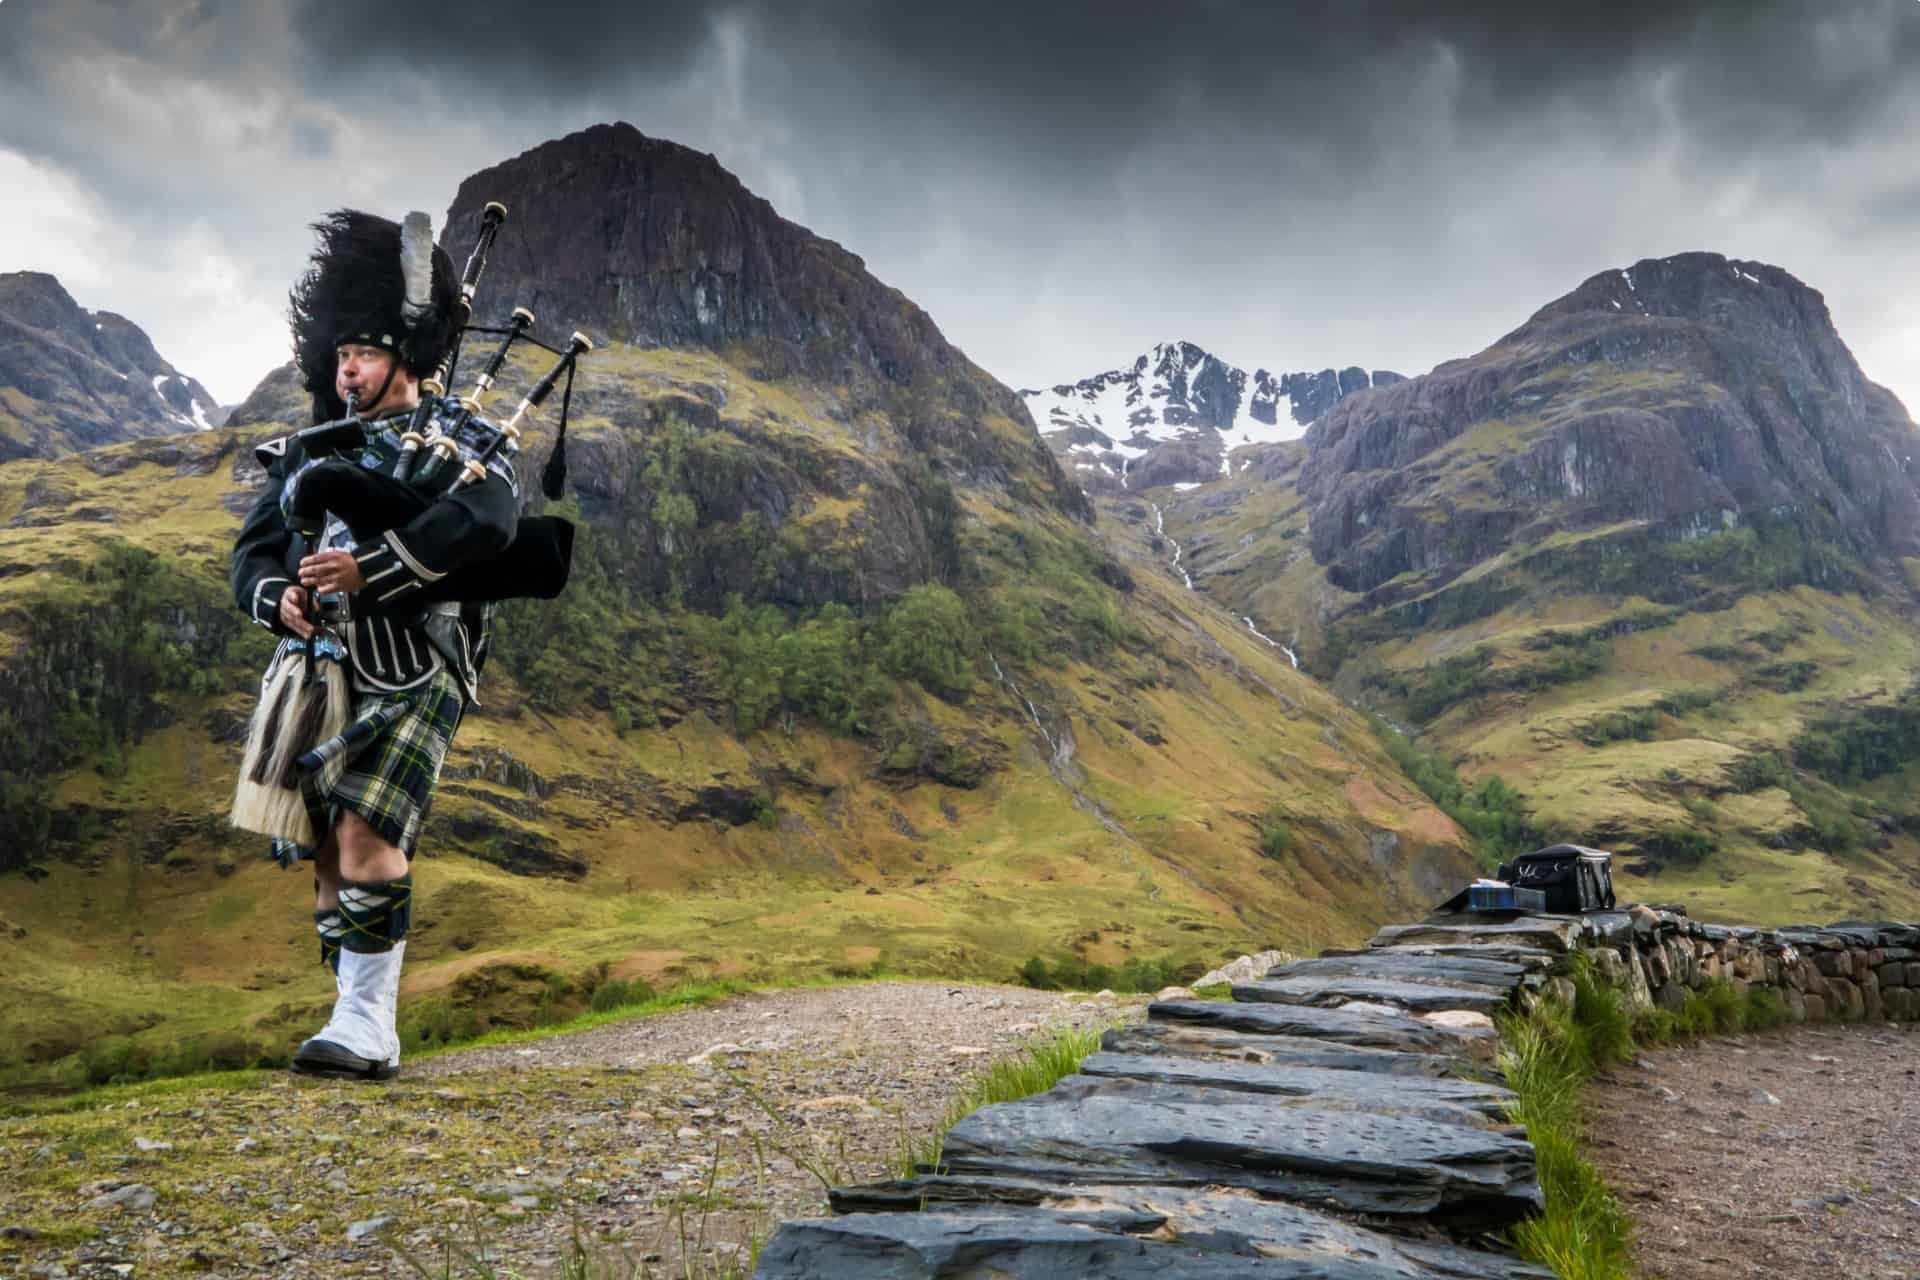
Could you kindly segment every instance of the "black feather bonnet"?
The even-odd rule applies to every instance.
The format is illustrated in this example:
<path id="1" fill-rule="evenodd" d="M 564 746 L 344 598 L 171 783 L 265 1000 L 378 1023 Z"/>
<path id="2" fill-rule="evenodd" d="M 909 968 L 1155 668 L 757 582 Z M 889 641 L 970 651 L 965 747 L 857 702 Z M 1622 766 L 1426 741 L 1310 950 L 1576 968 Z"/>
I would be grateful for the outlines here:
<path id="1" fill-rule="evenodd" d="M 454 266 L 445 251 L 432 243 L 431 227 L 424 214 L 409 214 L 404 236 L 401 223 L 356 210 L 339 209 L 312 225 L 319 240 L 307 270 L 290 292 L 290 314 L 295 358 L 306 390 L 313 395 L 316 423 L 345 416 L 345 406 L 335 394 L 336 348 L 345 342 L 361 342 L 393 351 L 411 373 L 420 378 L 435 372 L 451 340 L 456 281 Z"/>

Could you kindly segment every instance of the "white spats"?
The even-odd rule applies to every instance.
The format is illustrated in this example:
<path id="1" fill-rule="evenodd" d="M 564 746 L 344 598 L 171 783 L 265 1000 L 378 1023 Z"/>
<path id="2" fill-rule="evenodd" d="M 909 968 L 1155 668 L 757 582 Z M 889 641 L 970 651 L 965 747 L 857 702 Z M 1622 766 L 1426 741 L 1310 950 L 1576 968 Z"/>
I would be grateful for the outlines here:
<path id="1" fill-rule="evenodd" d="M 398 986 L 406 943 L 402 942 L 385 952 L 367 953 L 342 950 L 339 959 L 336 1002 L 330 1020 L 313 1038 L 334 1043 L 367 1060 L 397 1065 L 401 1051 L 396 1027 Z"/>

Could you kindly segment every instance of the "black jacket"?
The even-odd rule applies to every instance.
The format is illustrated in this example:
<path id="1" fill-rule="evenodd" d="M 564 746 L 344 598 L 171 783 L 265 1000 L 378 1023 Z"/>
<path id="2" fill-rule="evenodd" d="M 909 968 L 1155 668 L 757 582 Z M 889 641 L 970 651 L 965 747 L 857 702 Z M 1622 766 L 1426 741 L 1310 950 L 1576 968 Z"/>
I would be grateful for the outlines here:
<path id="1" fill-rule="evenodd" d="M 346 637 L 357 685 L 374 689 L 406 688 L 425 679 L 440 665 L 434 653 L 453 664 L 471 699 L 474 677 L 485 647 L 491 607 L 440 608 L 458 618 L 457 635 L 450 636 L 451 623 L 425 627 L 422 600 L 449 573 L 496 557 L 512 543 L 518 519 L 517 481 L 510 463 L 498 457 L 489 463 L 486 478 L 431 503 L 415 518 L 362 542 L 352 550 L 367 585 L 351 597 L 352 623 Z M 236 603 L 254 622 L 286 638 L 292 635 L 277 616 L 282 594 L 297 581 L 297 562 L 312 550 L 288 527 L 280 506 L 286 479 L 310 460 L 308 442 L 319 438 L 315 430 L 269 440 L 255 448 L 256 458 L 266 467 L 268 483 L 243 522 L 231 559 L 231 583 Z M 386 467 L 397 452 L 406 416 L 365 423 L 357 448 L 344 452 L 365 466 Z M 341 443 L 337 429 L 328 442 Z"/>

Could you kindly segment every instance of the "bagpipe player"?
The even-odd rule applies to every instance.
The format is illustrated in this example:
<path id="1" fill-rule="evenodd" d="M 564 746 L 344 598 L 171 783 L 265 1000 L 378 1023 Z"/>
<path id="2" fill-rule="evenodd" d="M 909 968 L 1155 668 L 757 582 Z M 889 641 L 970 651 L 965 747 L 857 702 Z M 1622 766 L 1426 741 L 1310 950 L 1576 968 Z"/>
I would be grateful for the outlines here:
<path id="1" fill-rule="evenodd" d="M 510 449 L 481 450 L 459 432 L 445 433 L 454 467 L 474 473 L 414 508 L 315 511 L 322 482 L 357 469 L 393 488 L 403 481 L 419 446 L 423 378 L 431 383 L 470 314 L 472 262 L 466 292 L 421 213 L 401 224 L 368 213 L 340 209 L 314 225 L 319 244 L 289 299 L 296 364 L 313 402 L 314 427 L 257 446 L 267 485 L 244 521 L 232 555 L 231 579 L 237 606 L 280 638 L 250 730 L 233 812 L 236 826 L 272 835 L 271 853 L 286 867 L 310 863 L 315 887 L 313 920 L 322 961 L 333 970 L 337 994 L 329 1020 L 294 1052 L 292 1068 L 302 1073 L 378 1080 L 398 1072 L 397 1000 L 413 900 L 412 854 L 452 737 L 472 700 L 487 648 L 493 603 L 445 598 L 460 570 L 484 566 L 514 542 L 520 491 Z"/>

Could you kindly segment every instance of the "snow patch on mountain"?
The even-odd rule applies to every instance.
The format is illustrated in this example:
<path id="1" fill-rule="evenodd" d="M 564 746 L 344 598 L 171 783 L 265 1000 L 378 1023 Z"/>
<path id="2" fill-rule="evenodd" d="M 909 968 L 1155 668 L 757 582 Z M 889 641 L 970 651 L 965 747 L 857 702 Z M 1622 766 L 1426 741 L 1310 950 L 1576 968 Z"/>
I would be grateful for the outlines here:
<path id="1" fill-rule="evenodd" d="M 1164 466 L 1157 466 L 1149 484 L 1166 483 L 1169 469 L 1187 484 L 1231 475 L 1230 453 L 1237 448 L 1299 439 L 1308 425 L 1347 393 L 1400 380 L 1396 373 L 1358 368 L 1275 374 L 1262 367 L 1248 372 L 1187 341 L 1161 343 L 1129 365 L 1071 383 L 1021 391 L 1039 430 L 1085 482 L 1098 479 L 1109 487 L 1138 487 L 1132 463 L 1165 445 L 1186 446 Z"/>

